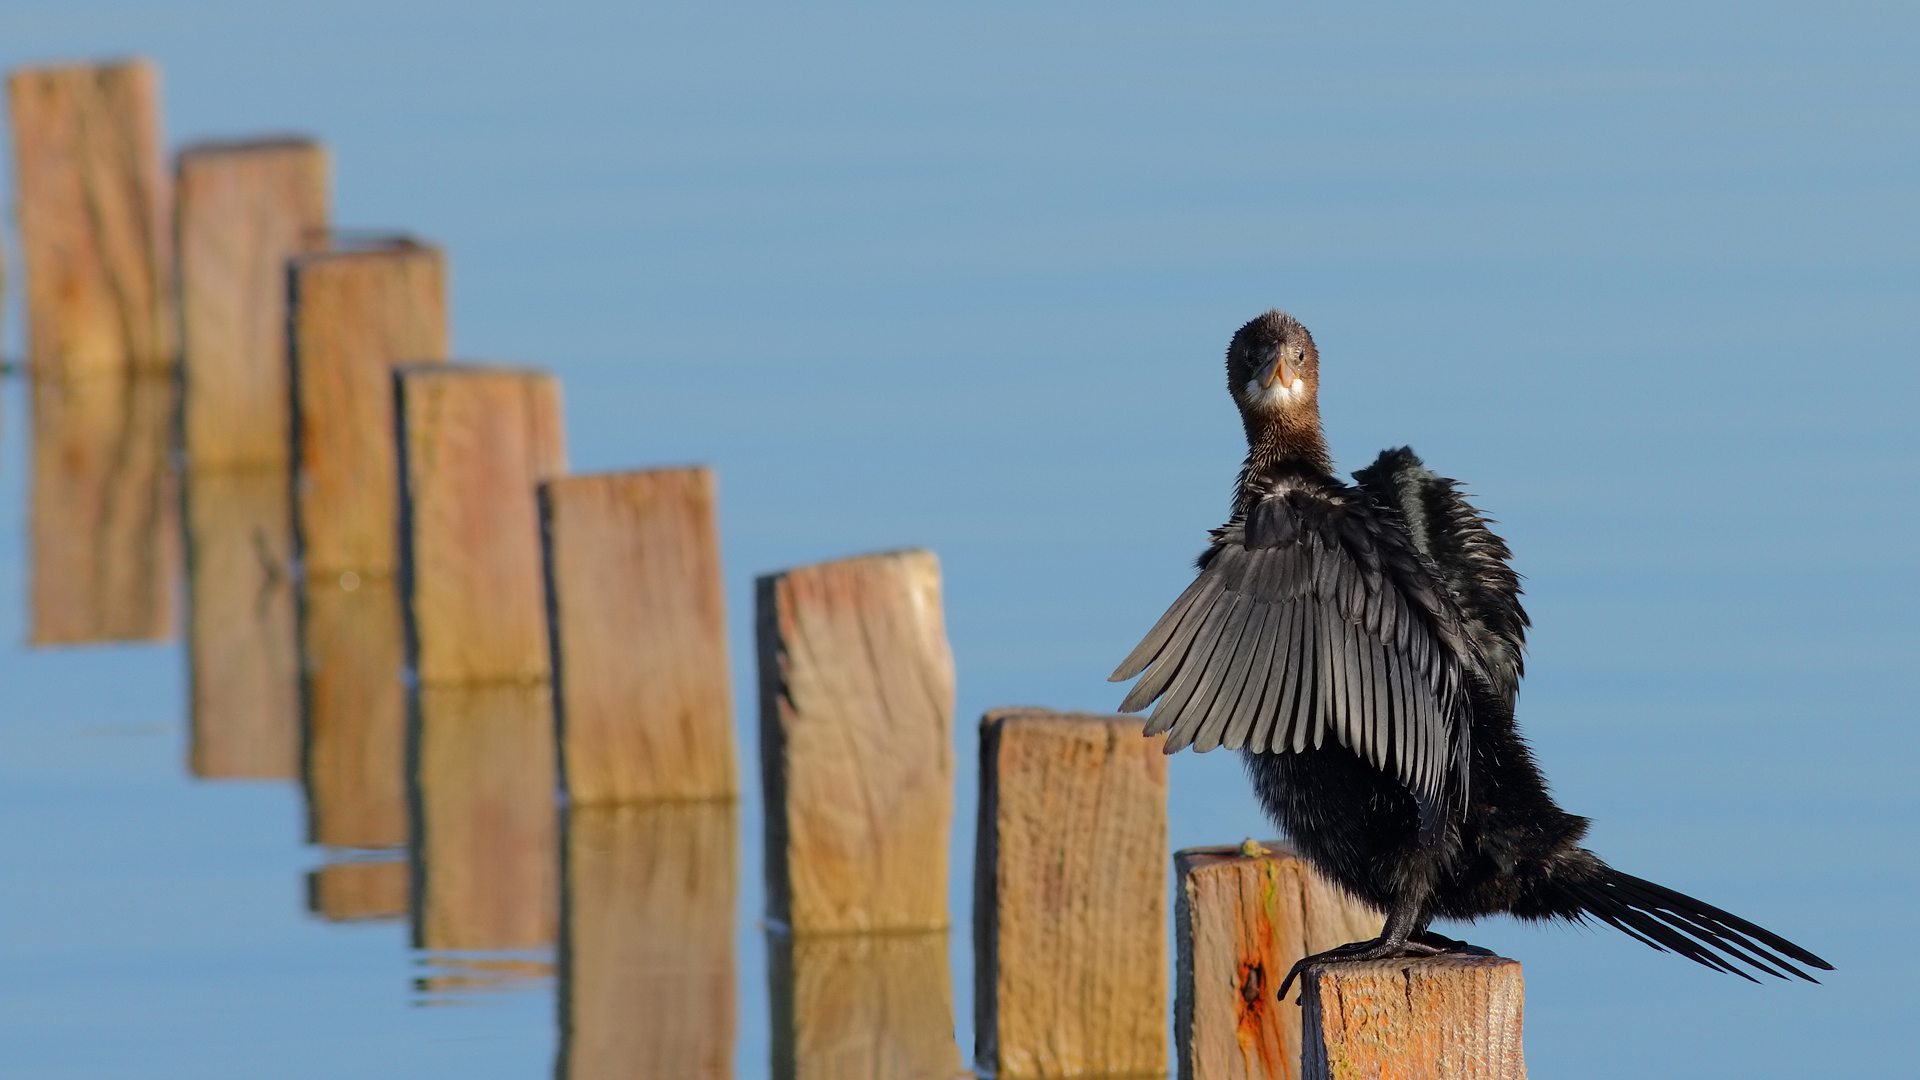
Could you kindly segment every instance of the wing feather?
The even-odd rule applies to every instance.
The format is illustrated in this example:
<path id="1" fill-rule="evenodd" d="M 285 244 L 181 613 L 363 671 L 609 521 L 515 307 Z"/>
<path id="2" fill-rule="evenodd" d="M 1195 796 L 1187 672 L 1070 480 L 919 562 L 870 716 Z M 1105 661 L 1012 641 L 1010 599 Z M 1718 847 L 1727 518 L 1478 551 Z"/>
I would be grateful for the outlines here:
<path id="1" fill-rule="evenodd" d="M 1247 642 L 1246 628 L 1258 603 L 1250 597 L 1243 596 L 1236 601 L 1222 629 L 1218 652 L 1225 662 L 1209 664 L 1200 686 L 1170 730 L 1165 746 L 1177 750 L 1193 744 L 1200 753 L 1217 748 L 1238 691 L 1246 676 L 1244 652 Z"/>
<path id="2" fill-rule="evenodd" d="M 1480 672 L 1478 652 L 1463 627 L 1461 610 L 1437 583 L 1398 518 L 1355 490 L 1327 480 L 1278 481 L 1216 534 L 1199 574 L 1116 670 L 1115 679 L 1140 676 L 1120 707 L 1133 712 L 1154 704 L 1145 732 L 1164 735 L 1167 753 L 1190 746 L 1202 752 L 1221 746 L 1257 752 L 1294 753 L 1336 742 L 1405 784 L 1422 807 L 1423 821 L 1460 782 L 1452 780 L 1467 755 L 1464 672 Z"/>
<path id="3" fill-rule="evenodd" d="M 1211 611 L 1227 594 L 1214 581 L 1204 595 L 1204 603 L 1198 601 L 1187 609 L 1180 622 L 1178 631 L 1126 697 L 1120 707 L 1121 712 L 1137 712 L 1165 692 L 1173 677 L 1181 670 L 1196 637 Z"/>
<path id="4" fill-rule="evenodd" d="M 1243 599 L 1227 591 L 1214 606 L 1200 627 L 1187 658 L 1182 663 L 1180 673 L 1169 690 L 1162 696 L 1146 727 L 1146 734 L 1151 735 L 1167 732 L 1178 719 L 1207 676 L 1212 656 L 1220 644 L 1222 627 Z"/>
<path id="5" fill-rule="evenodd" d="M 1260 603 L 1242 639 L 1250 645 L 1243 669 L 1245 674 L 1221 740 L 1221 746 L 1236 750 L 1245 746 L 1261 701 L 1268 692 L 1267 676 L 1276 642 L 1270 623 L 1281 615 L 1278 606 L 1270 603 Z"/>
<path id="6" fill-rule="evenodd" d="M 1109 681 L 1123 681 L 1140 674 L 1160 654 L 1195 603 L 1215 587 L 1203 574 L 1193 581 L 1109 678 Z"/>

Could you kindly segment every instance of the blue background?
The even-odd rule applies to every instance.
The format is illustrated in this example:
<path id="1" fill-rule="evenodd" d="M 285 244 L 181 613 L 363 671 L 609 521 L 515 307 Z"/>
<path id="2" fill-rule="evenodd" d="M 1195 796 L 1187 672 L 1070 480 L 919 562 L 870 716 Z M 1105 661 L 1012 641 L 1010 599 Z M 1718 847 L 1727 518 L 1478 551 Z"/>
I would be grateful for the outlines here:
<path id="1" fill-rule="evenodd" d="M 1912 897 L 1920 887 L 1914 698 L 1920 213 L 1920 16 L 1910 4 L 1303 5 L 689 5 L 3 1 L 0 65 L 137 51 L 163 65 L 169 141 L 300 129 L 332 146 L 341 225 L 408 228 L 449 249 L 458 355 L 544 364 L 563 376 L 576 469 L 704 460 L 719 467 L 744 760 L 751 761 L 750 575 L 801 562 L 911 543 L 939 551 L 960 682 L 954 925 L 967 926 L 974 716 L 999 703 L 1109 709 L 1120 695 L 1102 679 L 1188 578 L 1190 558 L 1223 515 L 1241 447 L 1219 360 L 1232 328 L 1270 305 L 1293 311 L 1321 343 L 1326 430 L 1344 469 L 1403 442 L 1470 486 L 1513 544 L 1536 627 L 1520 715 L 1565 806 L 1595 819 L 1591 846 L 1618 866 L 1717 902 L 1806 944 L 1839 966 L 1824 986 L 1747 985 L 1604 932 L 1485 923 L 1470 936 L 1527 964 L 1527 1051 L 1536 1075 L 1553 1077 L 1891 1075 L 1911 1060 Z M 184 658 L 177 645 L 32 651 L 14 643 L 0 664 L 0 1072 L 35 1077 L 545 1076 L 555 1047 L 551 986 L 429 1009 L 409 989 L 419 965 L 399 926 L 326 926 L 303 914 L 299 793 L 283 785 L 193 783 L 183 770 Z M 1228 754 L 1174 759 L 1173 844 L 1221 843 L 1267 832 Z M 24 641 L 23 397 L 10 379 L 0 449 L 0 639 Z M 742 852 L 739 1075 L 763 1075 L 769 1057 L 756 836 Z M 971 1047 L 965 930 L 953 942 L 961 1047 Z M 9 296 L 4 342 L 19 354 L 18 296 Z"/>

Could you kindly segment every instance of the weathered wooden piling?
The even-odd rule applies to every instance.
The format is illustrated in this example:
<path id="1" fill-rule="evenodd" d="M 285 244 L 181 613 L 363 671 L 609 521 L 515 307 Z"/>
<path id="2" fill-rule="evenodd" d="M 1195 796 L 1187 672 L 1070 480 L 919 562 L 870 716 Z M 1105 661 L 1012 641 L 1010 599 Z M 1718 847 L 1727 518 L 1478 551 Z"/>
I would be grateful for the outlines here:
<path id="1" fill-rule="evenodd" d="M 954 674 L 942 616 L 939 564 L 930 551 L 899 551 L 807 566 L 758 579 L 757 626 L 769 918 L 796 933 L 944 928 L 947 923 L 947 849 L 953 798 L 952 722 Z"/>
<path id="2" fill-rule="evenodd" d="M 475 686 L 424 686 L 417 694 L 417 745 L 413 776 L 414 938 L 417 947 L 439 950 L 504 950 L 536 948 L 554 943 L 557 934 L 559 849 L 550 694 L 543 684 L 495 683 Z"/>
<path id="3" fill-rule="evenodd" d="M 350 571 L 330 579 L 309 578 L 301 583 L 302 725 L 305 735 L 305 771 L 310 841 L 330 847 L 374 849 L 404 847 L 409 837 L 407 790 L 407 697 L 403 674 L 405 659 L 401 605 L 397 582 L 389 577 L 363 578 Z"/>
<path id="4" fill-rule="evenodd" d="M 14 141 L 17 208 L 25 266 L 29 366 L 37 376 L 68 378 L 170 370 L 175 360 L 171 241 L 166 180 L 162 165 L 158 70 L 149 61 L 129 60 L 116 63 L 24 68 L 10 72 L 8 83 Z"/>
<path id="5" fill-rule="evenodd" d="M 558 1076 L 567 1080 L 655 1077 L 719 1080 L 732 1076 L 735 1024 L 735 933 L 737 808 L 732 801 L 707 800 L 633 805 L 573 805 L 566 815 L 560 979 L 561 1022 Z"/>
<path id="6" fill-rule="evenodd" d="M 1194 1080 L 1299 1080 L 1301 1055 L 1300 1008 L 1276 997 L 1280 982 L 1300 957 L 1379 934 L 1382 917 L 1326 882 L 1286 844 L 1248 842 L 1242 846 L 1188 849 L 1175 853 L 1176 893 L 1177 990 L 1174 1033 L 1181 1078 Z"/>
<path id="7" fill-rule="evenodd" d="M 444 257 L 437 249 L 403 238 L 349 245 L 334 243 L 330 250 L 296 257 L 289 267 L 289 339 L 293 373 L 296 536 L 307 576 L 337 579 L 349 573 L 361 580 L 393 574 L 398 564 L 398 472 L 391 370 L 399 362 L 429 362 L 444 358 L 448 348 Z"/>
<path id="8" fill-rule="evenodd" d="M 300 773 L 299 659 L 287 475 L 283 467 L 199 472 L 188 475 L 185 494 L 191 735 L 189 756 L 191 771 L 198 777 L 295 779 Z"/>
<path id="9" fill-rule="evenodd" d="M 773 1025 L 773 1077 L 777 1080 L 944 1080 L 965 1076 L 955 1038 L 947 934 L 943 931 L 794 935 L 771 931 L 768 940 Z"/>
<path id="10" fill-rule="evenodd" d="M 325 149 L 308 139 L 288 138 L 243 142 L 198 144 L 182 150 L 176 158 L 175 208 L 183 375 L 183 444 L 188 469 L 286 466 L 289 461 L 291 396 L 287 350 L 287 261 L 324 245 L 328 220 L 328 164 Z"/>
<path id="11" fill-rule="evenodd" d="M 1322 965 L 1309 968 L 1303 975 L 1303 1078 L 1310 1080 L 1524 1080 L 1526 1073 L 1522 1045 L 1524 983 L 1520 964 L 1502 957 L 1446 957 Z"/>
<path id="12" fill-rule="evenodd" d="M 537 485 L 566 471 L 559 383 L 551 374 L 528 369 L 432 364 L 400 367 L 394 377 L 401 452 L 403 556 L 411 664 L 422 686 L 547 680 L 550 666 Z"/>
<path id="13" fill-rule="evenodd" d="M 33 377 L 31 384 L 33 440 L 30 509 L 32 644 L 49 645 L 126 640 L 161 640 L 173 633 L 175 582 L 180 563 L 177 478 L 167 454 L 176 398 L 173 378 L 152 374 L 65 379 Z"/>
<path id="14" fill-rule="evenodd" d="M 372 921 L 404 918 L 408 911 L 410 867 L 403 859 L 332 861 L 308 873 L 308 910 L 330 922 Z"/>
<path id="15" fill-rule="evenodd" d="M 1166 763 L 1156 744 L 1140 737 L 1137 718 L 1011 709 L 990 712 L 981 723 L 981 780 L 974 902 L 976 1067 L 1004 1080 L 1047 1077 L 1160 1075 L 1166 1064 Z"/>
<path id="16" fill-rule="evenodd" d="M 712 472 L 704 467 L 569 477 L 544 483 L 540 499 L 565 784 L 574 805 L 661 799 L 732 798 L 737 792 L 733 751 L 732 710 Z"/>

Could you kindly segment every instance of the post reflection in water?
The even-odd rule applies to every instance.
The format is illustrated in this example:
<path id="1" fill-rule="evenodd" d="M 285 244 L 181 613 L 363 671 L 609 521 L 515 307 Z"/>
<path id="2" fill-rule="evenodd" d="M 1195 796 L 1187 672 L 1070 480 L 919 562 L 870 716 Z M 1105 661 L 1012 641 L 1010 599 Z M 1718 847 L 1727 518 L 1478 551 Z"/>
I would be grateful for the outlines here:
<path id="1" fill-rule="evenodd" d="M 197 777 L 296 779 L 300 760 L 299 687 L 287 469 L 283 467 L 191 472 L 186 479 L 188 634 L 191 707 L 190 769 Z"/>
<path id="2" fill-rule="evenodd" d="M 411 797 L 413 808 L 413 930 L 415 946 L 439 952 L 505 952 L 549 949 L 555 942 L 558 917 L 558 811 L 555 795 L 555 756 L 550 692 L 546 683 L 502 683 L 465 686 L 426 686 L 417 691 Z M 525 975 L 524 964 L 449 958 L 464 978 L 483 982 L 493 975 L 509 978 Z M 535 960 L 539 973 L 551 972 L 550 963 Z"/>
<path id="3" fill-rule="evenodd" d="M 401 918 L 406 916 L 409 890 L 409 866 L 402 858 L 364 859 L 331 862 L 308 873 L 308 907 L 311 912 L 333 922 L 345 922 Z"/>
<path id="4" fill-rule="evenodd" d="M 172 633 L 174 581 L 179 565 L 177 490 L 168 455 L 177 393 L 171 375 L 100 375 L 66 380 L 36 376 L 31 381 L 33 444 L 30 518 L 32 645 L 164 639 Z"/>
<path id="5" fill-rule="evenodd" d="M 399 595 L 390 577 L 361 578 L 351 573 L 304 581 L 300 614 L 309 840 L 331 848 L 400 849 L 408 841 L 408 814 L 405 785 L 407 700 L 402 675 L 404 652 Z"/>
<path id="6" fill-rule="evenodd" d="M 565 1080 L 659 1077 L 717 1080 L 730 1077 L 735 1026 L 733 937 L 736 887 L 736 806 L 731 800 L 572 807 L 566 818 L 563 939 L 561 951 L 561 1035 L 557 1076 Z"/>
<path id="7" fill-rule="evenodd" d="M 770 931 L 768 939 L 773 1019 L 773 1075 L 780 1080 L 935 1080 L 964 1075 L 955 1038 L 946 931 L 801 935 Z"/>

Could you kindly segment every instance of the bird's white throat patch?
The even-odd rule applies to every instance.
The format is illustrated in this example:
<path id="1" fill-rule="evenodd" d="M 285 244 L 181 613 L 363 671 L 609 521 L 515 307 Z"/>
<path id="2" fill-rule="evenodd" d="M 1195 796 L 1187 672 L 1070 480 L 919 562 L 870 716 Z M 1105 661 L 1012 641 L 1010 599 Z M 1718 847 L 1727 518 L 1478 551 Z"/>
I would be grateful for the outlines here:
<path id="1" fill-rule="evenodd" d="M 1249 405 L 1275 412 L 1283 407 L 1297 403 L 1305 397 L 1307 389 L 1303 378 L 1297 377 L 1289 384 L 1276 383 L 1269 386 L 1262 386 L 1257 378 L 1247 381 L 1244 390 L 1244 398 Z"/>

